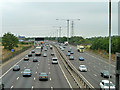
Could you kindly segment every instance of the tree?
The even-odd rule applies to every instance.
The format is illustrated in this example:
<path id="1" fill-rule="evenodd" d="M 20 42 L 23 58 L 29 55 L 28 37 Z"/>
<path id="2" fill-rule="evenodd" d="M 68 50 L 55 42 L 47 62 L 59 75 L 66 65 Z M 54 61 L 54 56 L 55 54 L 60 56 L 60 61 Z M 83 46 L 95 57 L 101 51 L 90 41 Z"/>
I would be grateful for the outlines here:
<path id="1" fill-rule="evenodd" d="M 18 41 L 17 37 L 13 35 L 15 34 L 11 34 L 9 31 L 8 33 L 5 33 L 2 38 L 2 44 L 6 50 L 7 49 L 10 50 L 14 48 L 15 47 L 17 47 Z"/>

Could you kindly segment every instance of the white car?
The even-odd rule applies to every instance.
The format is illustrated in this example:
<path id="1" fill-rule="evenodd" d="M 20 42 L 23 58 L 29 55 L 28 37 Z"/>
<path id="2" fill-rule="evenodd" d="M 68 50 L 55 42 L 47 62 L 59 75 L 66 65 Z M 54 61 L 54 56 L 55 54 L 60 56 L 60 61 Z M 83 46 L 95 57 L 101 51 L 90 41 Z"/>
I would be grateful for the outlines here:
<path id="1" fill-rule="evenodd" d="M 64 51 L 64 48 L 61 48 L 62 51 Z"/>
<path id="2" fill-rule="evenodd" d="M 58 64 L 58 59 L 55 57 L 53 57 L 52 60 L 52 64 Z"/>
<path id="3" fill-rule="evenodd" d="M 80 71 L 86 71 L 87 73 L 87 69 L 85 65 L 80 65 L 79 68 Z"/>
<path id="4" fill-rule="evenodd" d="M 100 89 L 103 90 L 109 90 L 109 80 L 102 80 L 100 83 Z M 110 80 L 110 90 L 115 90 L 115 86 Z"/>

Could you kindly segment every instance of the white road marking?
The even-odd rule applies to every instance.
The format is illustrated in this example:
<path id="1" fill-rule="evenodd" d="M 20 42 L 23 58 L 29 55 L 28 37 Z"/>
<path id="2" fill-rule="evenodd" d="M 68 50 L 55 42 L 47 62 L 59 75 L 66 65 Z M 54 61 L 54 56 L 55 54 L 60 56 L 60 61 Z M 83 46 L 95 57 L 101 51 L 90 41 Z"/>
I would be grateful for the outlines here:
<path id="1" fill-rule="evenodd" d="M 49 63 L 48 65 L 50 65 Z"/>
<path id="2" fill-rule="evenodd" d="M 28 66 L 28 63 L 27 64 Z"/>
<path id="3" fill-rule="evenodd" d="M 20 77 L 17 77 L 17 81 L 19 78 Z"/>
<path id="4" fill-rule="evenodd" d="M 16 63 L 3 74 L 0 78 L 0 79 L 6 75 L 14 66 L 21 62 L 24 58 L 21 59 L 21 60 Z"/>
<path id="5" fill-rule="evenodd" d="M 84 54 L 86 54 L 99 60 L 100 61 L 105 62 L 103 63 L 110 64 L 105 61 L 96 57 L 91 55 L 87 53 Z M 115 67 L 116 66 L 111 64 L 111 66 Z"/>
<path id="6" fill-rule="evenodd" d="M 53 90 L 53 87 L 51 87 L 51 90 Z"/>
<path id="7" fill-rule="evenodd" d="M 22 74 L 22 71 L 21 72 Z"/>
<path id="8" fill-rule="evenodd" d="M 37 75 L 37 72 L 36 73 Z"/>
<path id="9" fill-rule="evenodd" d="M 95 74 L 93 75 L 97 77 L 97 75 Z"/>
<path id="10" fill-rule="evenodd" d="M 34 88 L 32 85 L 32 90 Z"/>
<path id="11" fill-rule="evenodd" d="M 38 63 L 38 65 L 39 65 L 39 64 Z"/>
<path id="12" fill-rule="evenodd" d="M 49 73 L 50 75 L 50 72 Z"/>
<path id="13" fill-rule="evenodd" d="M 13 88 L 13 86 L 10 87 Z"/>
<path id="14" fill-rule="evenodd" d="M 51 67 L 47 68 L 50 69 L 50 68 Z"/>
<path id="15" fill-rule="evenodd" d="M 26 68 L 25 66 L 24 68 Z"/>
<path id="16" fill-rule="evenodd" d="M 52 80 L 50 77 L 50 82 Z"/>
<path id="17" fill-rule="evenodd" d="M 60 64 L 58 63 L 59 66 L 64 76 L 70 87 L 72 90 L 72 87 L 70 83 L 63 70 Z M 58 60 L 58 62 L 59 62 L 59 61 Z"/>
<path id="18" fill-rule="evenodd" d="M 35 76 L 34 79 L 35 81 Z"/>
<path id="19" fill-rule="evenodd" d="M 38 70 L 38 67 L 37 68 Z"/>

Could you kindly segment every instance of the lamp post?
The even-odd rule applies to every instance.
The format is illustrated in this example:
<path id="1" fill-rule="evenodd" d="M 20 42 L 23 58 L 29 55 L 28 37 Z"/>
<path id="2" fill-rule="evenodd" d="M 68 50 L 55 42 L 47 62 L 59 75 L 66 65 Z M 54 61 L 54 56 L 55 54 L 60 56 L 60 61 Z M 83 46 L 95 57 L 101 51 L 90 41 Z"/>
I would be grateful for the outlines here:
<path id="1" fill-rule="evenodd" d="M 55 19 L 58 20 L 63 20 L 67 21 L 67 43 L 69 40 L 69 30 L 70 32 L 69 27 L 69 22 L 72 20 L 81 20 L 79 19 Z"/>

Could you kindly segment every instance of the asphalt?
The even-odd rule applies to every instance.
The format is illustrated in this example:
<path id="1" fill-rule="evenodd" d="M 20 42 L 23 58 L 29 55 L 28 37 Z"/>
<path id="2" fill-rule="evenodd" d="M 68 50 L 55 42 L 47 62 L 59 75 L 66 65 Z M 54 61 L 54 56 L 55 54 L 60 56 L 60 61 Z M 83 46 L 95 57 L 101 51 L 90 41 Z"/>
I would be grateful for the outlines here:
<path id="1" fill-rule="evenodd" d="M 51 58 L 53 57 L 49 54 L 54 51 L 49 49 L 48 51 L 43 51 L 42 53 L 43 55 L 43 52 L 46 52 L 47 53 L 47 57 L 43 57 L 41 54 L 41 56 L 35 56 L 33 53 L 33 56 L 29 58 L 31 59 L 29 61 L 25 61 L 22 59 L 19 60 L 19 61 L 16 59 L 19 63 L 18 64 L 20 67 L 20 71 L 13 71 L 12 68 L 7 70 L 10 70 L 7 73 L 5 72 L 3 73 L 2 80 L 3 84 L 4 82 L 5 88 L 70 88 L 70 87 L 63 74 L 63 73 L 60 68 L 58 64 L 52 64 Z M 48 79 L 49 77 L 48 81 L 39 81 L 39 73 L 42 73 L 40 72 L 44 72 L 48 73 Z M 30 77 L 23 77 L 22 72 L 23 74 L 24 69 L 31 69 L 32 71 L 32 76 Z M 38 58 L 38 62 L 33 62 L 33 58 L 36 57 Z M 3 70 L 7 67 L 8 69 L 9 65 L 8 64 L 8 68 L 6 65 L 3 69 Z M 39 49 L 35 49 L 35 51 L 39 51 Z M 7 74 L 3 74 L 5 73 L 6 73 Z M 21 58 L 23 58 L 22 56 Z"/>
<path id="2" fill-rule="evenodd" d="M 105 60 L 107 59 L 101 57 L 88 52 L 88 51 L 83 52 L 85 53 L 81 53 L 77 51 L 77 47 L 69 45 L 70 46 L 67 46 L 63 52 L 66 56 L 67 52 L 67 49 L 68 51 L 69 47 L 72 47 L 72 51 L 74 52 L 73 57 L 74 55 L 75 60 L 69 60 L 69 56 L 67 56 L 69 61 L 72 63 L 75 68 L 79 70 L 79 66 L 82 64 L 87 65 L 85 66 L 89 69 L 88 70 L 87 72 L 81 72 L 79 71 L 86 79 L 89 83 L 91 83 L 94 88 L 100 88 L 99 84 L 101 80 L 107 79 L 108 80 L 107 78 L 104 78 L 100 76 L 101 69 L 102 71 L 103 69 L 108 70 L 109 68 L 108 60 Z M 115 64 L 114 62 L 110 62 L 112 63 L 111 66 L 111 72 L 110 72 L 112 76 L 111 80 L 115 85 Z M 79 59 L 78 59 L 81 55 L 85 60 L 86 61 L 79 61 Z"/>

